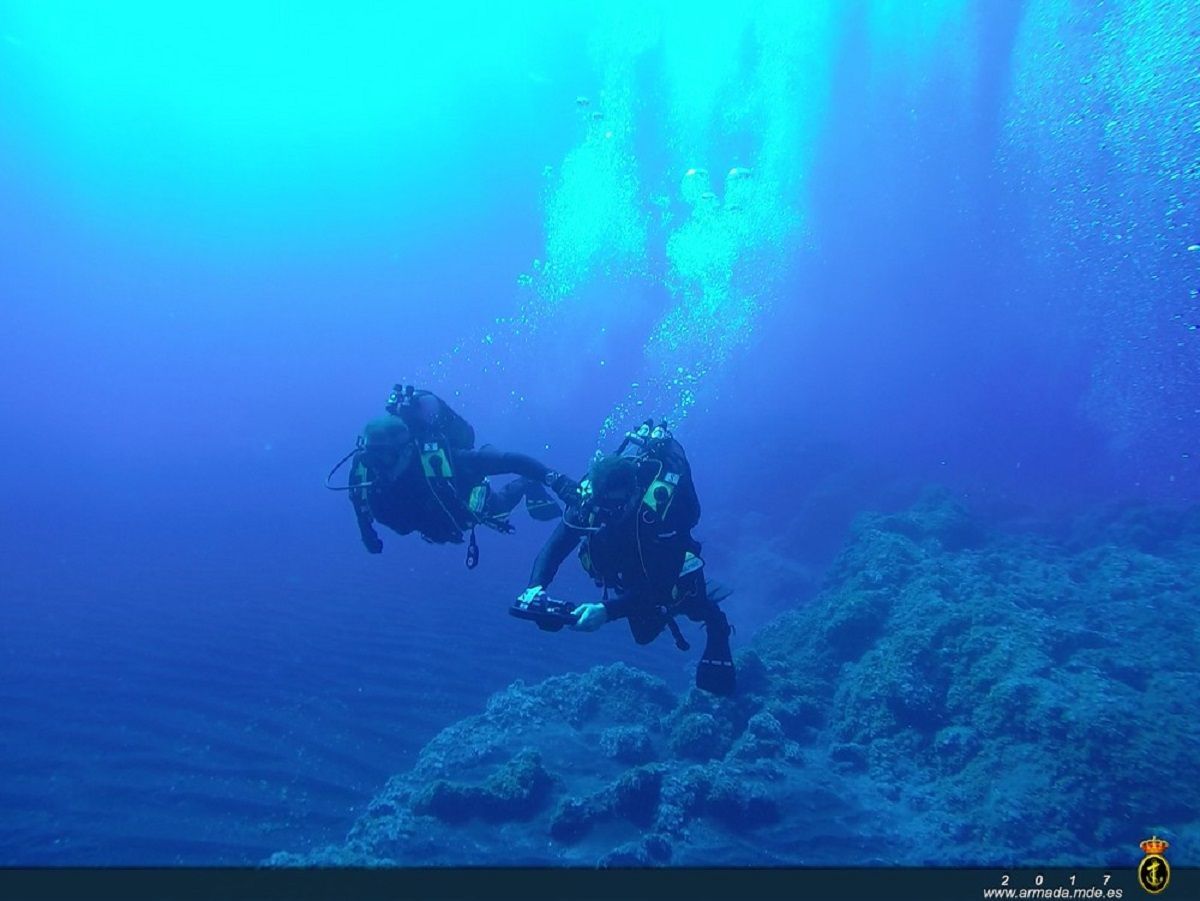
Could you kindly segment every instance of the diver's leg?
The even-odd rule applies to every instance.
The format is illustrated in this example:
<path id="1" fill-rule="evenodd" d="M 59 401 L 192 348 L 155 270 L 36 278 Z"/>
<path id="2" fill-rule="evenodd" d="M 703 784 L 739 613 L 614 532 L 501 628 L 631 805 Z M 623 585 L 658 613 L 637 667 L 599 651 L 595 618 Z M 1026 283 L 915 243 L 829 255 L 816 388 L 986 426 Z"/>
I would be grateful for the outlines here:
<path id="1" fill-rule="evenodd" d="M 520 476 L 527 480 L 525 494 L 527 509 L 533 519 L 545 521 L 556 519 L 561 515 L 558 506 L 551 499 L 544 488 L 549 487 L 565 504 L 577 499 L 578 484 L 560 473 L 551 470 L 535 458 L 519 453 L 502 451 L 489 444 L 477 450 L 461 452 L 457 457 L 464 465 L 472 482 L 482 477 L 503 474 L 512 474 Z"/>
<path id="2" fill-rule="evenodd" d="M 549 468 L 534 458 L 520 453 L 503 451 L 491 445 L 485 445 L 479 449 L 459 452 L 457 458 L 470 467 L 472 474 L 476 474 L 480 477 L 507 474 L 519 475 L 538 483 L 544 484 Z"/>
<path id="3" fill-rule="evenodd" d="M 705 582 L 702 569 L 681 577 L 678 581 L 675 590 L 677 601 L 676 613 L 681 613 L 693 622 L 703 622 L 714 605 L 707 599 Z"/>
<path id="4" fill-rule="evenodd" d="M 631 633 L 636 643 L 640 645 L 650 644 L 665 628 L 665 619 L 652 612 L 638 611 L 632 613 L 627 617 Z"/>
<path id="5" fill-rule="evenodd" d="M 647 595 L 640 591 L 618 590 L 616 596 L 604 602 L 610 618 L 626 618 L 632 635 L 636 642 L 643 645 L 652 642 L 661 632 L 665 626 L 665 620 L 659 609 Z"/>
<path id="6" fill-rule="evenodd" d="M 505 515 L 512 511 L 525 495 L 528 479 L 518 478 L 509 481 L 503 486 L 490 492 L 485 503 L 485 513 L 489 516 Z"/>
<path id="7" fill-rule="evenodd" d="M 519 477 L 490 493 L 485 504 L 485 513 L 490 516 L 503 516 L 509 514 L 524 498 L 527 511 L 532 518 L 539 521 L 552 521 L 560 518 L 562 514 L 560 507 L 550 496 L 544 486 L 530 479 Z"/>
<path id="8" fill-rule="evenodd" d="M 550 495 L 547 489 L 543 484 L 526 479 L 522 479 L 526 509 L 531 518 L 538 521 L 551 521 L 559 519 L 563 514 L 559 505 Z"/>
<path id="9" fill-rule="evenodd" d="M 522 454 L 502 451 L 488 444 L 479 449 L 460 452 L 455 456 L 460 465 L 460 473 L 470 485 L 487 477 L 506 474 L 518 475 L 500 489 L 491 492 L 485 502 L 484 511 L 488 516 L 505 517 L 525 497 L 527 510 L 532 518 L 542 521 L 554 520 L 561 516 L 561 511 L 546 492 L 544 485 L 550 471 L 536 459 Z"/>

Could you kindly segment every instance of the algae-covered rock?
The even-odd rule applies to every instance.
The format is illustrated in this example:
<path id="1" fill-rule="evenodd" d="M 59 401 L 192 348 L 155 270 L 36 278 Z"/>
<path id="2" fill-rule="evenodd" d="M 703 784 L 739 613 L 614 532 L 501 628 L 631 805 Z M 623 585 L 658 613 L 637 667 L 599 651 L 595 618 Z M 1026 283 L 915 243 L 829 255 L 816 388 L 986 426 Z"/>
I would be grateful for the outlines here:
<path id="1" fill-rule="evenodd" d="M 414 813 L 433 816 L 447 823 L 463 823 L 475 817 L 491 822 L 526 820 L 533 816 L 547 800 L 553 779 L 542 765 L 540 753 L 527 748 L 487 778 L 482 785 L 467 785 L 439 779 L 429 784 L 412 799 L 411 808 Z"/>
<path id="2" fill-rule="evenodd" d="M 600 748 L 606 756 L 623 763 L 638 764 L 648 762 L 654 758 L 655 753 L 649 730 L 642 726 L 621 726 L 603 730 L 600 734 Z"/>
<path id="3" fill-rule="evenodd" d="M 710 713 L 692 713 L 683 717 L 678 721 L 668 737 L 668 745 L 674 756 L 684 759 L 697 760 L 705 760 L 722 756 L 729 747 L 729 735 L 723 724 Z"/>
<path id="4" fill-rule="evenodd" d="M 854 772 L 866 771 L 868 764 L 868 751 L 865 746 L 857 743 L 850 742 L 846 743 L 836 743 L 830 747 L 829 756 L 834 765 L 843 771 Z"/>
<path id="5" fill-rule="evenodd" d="M 771 712 L 764 710 L 751 717 L 744 731 L 734 744 L 729 753 L 730 757 L 746 760 L 773 759 L 797 753 L 793 742 L 789 741 L 780 722 Z"/>
<path id="6" fill-rule="evenodd" d="M 876 516 L 871 520 L 874 527 L 905 536 L 917 542 L 935 542 L 939 550 L 956 551 L 977 546 L 985 540 L 985 531 L 967 509 L 947 491 L 935 489 L 926 492 L 912 509 L 896 514 Z"/>
<path id="7" fill-rule="evenodd" d="M 560 842 L 573 843 L 583 838 L 597 822 L 604 818 L 608 812 L 606 808 L 590 799 L 581 799 L 573 797 L 566 797 L 561 800 L 550 821 L 548 831 L 553 838 Z"/>
<path id="8" fill-rule="evenodd" d="M 663 776 L 662 769 L 655 767 L 642 767 L 630 771 L 622 775 L 612 787 L 612 810 L 618 815 L 637 825 L 646 826 L 653 822 L 657 812 Z"/>
<path id="9" fill-rule="evenodd" d="M 553 677 L 531 687 L 519 682 L 489 700 L 487 715 L 510 726 L 518 724 L 556 719 L 578 726 L 590 720 L 629 721 L 650 725 L 675 706 L 677 699 L 662 680 L 621 663 L 607 666 L 594 668 L 584 677 L 574 674 Z"/>
<path id="10" fill-rule="evenodd" d="M 662 835 L 651 835 L 639 841 L 625 843 L 606 854 L 598 860 L 598 866 L 603 868 L 618 867 L 639 867 L 660 866 L 670 862 L 672 853 L 671 843 Z"/>
<path id="11" fill-rule="evenodd" d="M 649 766 L 632 769 L 624 773 L 614 781 L 586 798 L 568 797 L 561 801 L 550 820 L 549 831 L 552 837 L 561 842 L 572 843 L 578 842 L 597 824 L 620 818 L 643 828 L 653 823 L 658 813 L 663 771 L 659 766 Z"/>
<path id="12" fill-rule="evenodd" d="M 781 815 L 777 800 L 765 787 L 733 777 L 723 777 L 715 780 L 709 789 L 705 808 L 728 827 L 738 832 L 750 830 L 776 822 Z"/>

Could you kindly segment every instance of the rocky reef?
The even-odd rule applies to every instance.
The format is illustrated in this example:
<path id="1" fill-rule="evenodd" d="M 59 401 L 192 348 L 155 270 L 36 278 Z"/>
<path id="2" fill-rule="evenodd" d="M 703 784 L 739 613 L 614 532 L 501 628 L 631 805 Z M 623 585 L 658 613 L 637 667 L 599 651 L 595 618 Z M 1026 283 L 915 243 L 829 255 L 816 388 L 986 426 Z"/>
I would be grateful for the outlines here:
<path id="1" fill-rule="evenodd" d="M 1176 865 L 1200 842 L 1200 722 L 1194 697 L 1200 665 L 1200 510 L 1166 512 L 1132 507 L 1081 520 L 1069 535 L 1005 534 L 985 528 L 946 495 L 933 495 L 903 514 L 861 516 L 818 597 L 769 624 L 738 656 L 739 695 L 719 700 L 694 689 L 681 699 L 657 679 L 620 663 L 534 684 L 516 683 L 492 698 L 484 712 L 446 728 L 426 746 L 412 770 L 392 778 L 341 844 L 308 853 L 278 853 L 268 863 L 279 866 L 460 864 L 630 866 L 689 865 L 1131 865 L 1150 832 L 1177 839 Z"/>

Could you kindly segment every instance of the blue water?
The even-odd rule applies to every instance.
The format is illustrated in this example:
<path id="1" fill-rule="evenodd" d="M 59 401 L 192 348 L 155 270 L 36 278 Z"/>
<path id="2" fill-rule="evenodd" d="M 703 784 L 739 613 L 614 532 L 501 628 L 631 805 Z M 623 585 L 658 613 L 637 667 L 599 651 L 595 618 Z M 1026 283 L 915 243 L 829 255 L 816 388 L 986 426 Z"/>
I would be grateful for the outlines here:
<path id="1" fill-rule="evenodd" d="M 800 26 L 787 7 L 703 8 L 684 18 L 618 6 L 576 16 L 527 9 L 453 65 L 455 17 L 433 18 L 428 56 L 389 54 L 390 17 L 338 33 L 365 61 L 349 68 L 319 56 L 322 23 L 302 17 L 282 34 L 218 8 L 213 33 L 265 54 L 262 66 L 232 65 L 217 46 L 170 66 L 146 47 L 176 47 L 187 27 L 123 5 L 104 31 L 32 5 L 0 3 L 0 472 L 0 864 L 237 864 L 340 841 L 370 799 L 437 733 L 510 684 L 622 659 L 686 690 L 692 662 L 666 644 L 636 647 L 622 630 L 548 637 L 504 615 L 548 529 L 521 518 L 516 536 L 484 535 L 480 569 L 466 572 L 461 551 L 387 533 L 382 557 L 363 554 L 346 499 L 322 491 L 321 478 L 402 378 L 445 395 L 486 440 L 574 473 L 644 415 L 673 416 L 696 475 L 707 559 L 740 587 L 735 618 L 741 639 L 814 594 L 859 512 L 903 509 L 931 483 L 945 487 L 992 525 L 1055 524 L 1108 503 L 1142 500 L 1172 508 L 1200 502 L 1200 141 L 1195 2 L 814 3 Z M 591 598 L 589 581 L 564 567 L 563 590 Z M 707 200 L 687 180 L 696 166 L 714 173 Z"/>

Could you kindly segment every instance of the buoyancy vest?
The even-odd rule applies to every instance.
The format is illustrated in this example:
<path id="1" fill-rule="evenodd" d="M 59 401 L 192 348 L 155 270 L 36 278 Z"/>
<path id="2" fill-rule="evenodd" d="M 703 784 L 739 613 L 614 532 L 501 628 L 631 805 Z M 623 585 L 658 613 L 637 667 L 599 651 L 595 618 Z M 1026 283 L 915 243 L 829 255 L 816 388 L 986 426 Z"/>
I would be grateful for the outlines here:
<path id="1" fill-rule="evenodd" d="M 631 539 L 635 545 L 642 540 L 643 531 L 654 530 L 659 533 L 667 529 L 688 535 L 700 519 L 700 505 L 684 449 L 665 424 L 647 420 L 636 430 L 628 433 L 615 453 L 637 463 L 637 484 L 641 497 L 634 514 L 637 518 Z M 590 508 L 591 486 L 587 478 L 580 485 L 582 504 L 576 520 L 588 534 L 580 546 L 579 557 L 584 567 L 598 585 L 611 584 L 616 563 L 612 556 L 623 556 L 619 539 L 613 540 L 616 536 L 600 536 L 602 525 L 599 514 Z"/>

